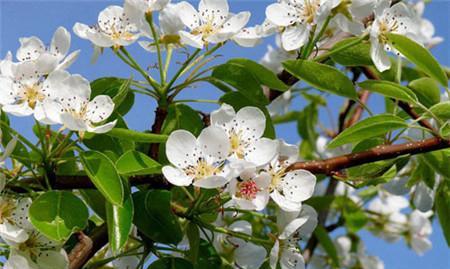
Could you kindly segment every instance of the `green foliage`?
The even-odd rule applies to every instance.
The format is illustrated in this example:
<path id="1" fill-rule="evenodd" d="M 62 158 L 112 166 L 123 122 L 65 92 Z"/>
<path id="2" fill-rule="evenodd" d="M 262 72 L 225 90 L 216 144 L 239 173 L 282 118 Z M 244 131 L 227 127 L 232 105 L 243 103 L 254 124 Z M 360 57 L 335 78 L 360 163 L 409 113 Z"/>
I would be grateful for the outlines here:
<path id="1" fill-rule="evenodd" d="M 327 65 L 305 60 L 290 60 L 283 63 L 284 68 L 293 75 L 299 79 L 303 80 L 310 85 L 320 90 L 341 96 L 356 99 L 358 96 L 351 80 L 345 75 L 334 67 Z"/>
<path id="2" fill-rule="evenodd" d="M 321 226 L 319 226 L 314 230 L 314 234 L 317 238 L 323 248 L 332 260 L 333 269 L 334 268 L 339 268 L 340 265 L 339 260 L 338 254 L 335 246 L 327 231 Z"/>
<path id="3" fill-rule="evenodd" d="M 164 135 L 156 134 L 140 132 L 122 128 L 115 128 L 106 134 L 109 136 L 117 138 L 129 139 L 135 142 L 150 143 L 162 143 L 166 141 L 168 136 Z"/>
<path id="4" fill-rule="evenodd" d="M 439 86 L 436 81 L 430 78 L 425 77 L 417 79 L 410 82 L 408 86 L 416 95 L 419 99 L 420 103 L 421 103 L 427 107 L 430 107 L 439 103 L 440 102 L 441 94 Z"/>
<path id="5" fill-rule="evenodd" d="M 133 202 L 132 196 L 128 194 L 125 198 L 124 202 L 122 206 L 120 206 L 106 202 L 106 217 L 108 229 L 109 243 L 113 253 L 117 253 L 126 243 L 132 228 L 132 222 L 134 213 Z"/>
<path id="6" fill-rule="evenodd" d="M 194 268 L 190 262 L 184 259 L 172 257 L 167 257 L 159 259 L 151 264 L 147 269 L 192 269 Z"/>
<path id="7" fill-rule="evenodd" d="M 450 181 L 448 178 L 444 178 L 444 179 L 439 186 L 436 193 L 436 202 L 435 200 L 436 209 L 441 226 L 448 246 L 450 247 L 450 217 L 449 219 L 450 213 Z"/>
<path id="8" fill-rule="evenodd" d="M 378 115 L 365 119 L 361 121 L 349 128 L 345 130 L 330 142 L 328 145 L 329 148 L 334 148 L 350 143 L 355 143 L 369 138 L 376 137 L 401 128 L 406 128 L 408 125 L 404 121 L 404 120 L 396 116 L 388 114 L 381 114 L 383 115 Z"/>
<path id="9" fill-rule="evenodd" d="M 130 176 L 143 175 L 156 174 L 160 173 L 161 169 L 161 165 L 143 153 L 136 151 L 129 151 L 124 154 L 116 161 L 116 165 L 118 173 L 124 176 Z"/>
<path id="10" fill-rule="evenodd" d="M 35 228 L 49 238 L 56 241 L 63 241 L 69 238 L 72 233 L 84 229 L 87 225 L 87 221 L 89 216 L 87 207 L 80 199 L 71 192 L 63 191 L 49 191 L 44 193 L 34 200 L 29 210 L 29 216 L 31 222 Z"/>
<path id="11" fill-rule="evenodd" d="M 335 62 L 341 65 L 346 66 L 367 66 L 374 65 L 370 56 L 370 44 L 364 42 L 359 44 L 352 46 L 351 47 L 338 52 L 331 55 L 331 59 Z M 340 48 L 360 38 L 358 37 L 351 37 L 353 38 L 348 38 L 338 42 L 333 46 L 332 51 Z"/>
<path id="12" fill-rule="evenodd" d="M 364 89 L 381 94 L 387 97 L 395 99 L 402 101 L 416 103 L 419 101 L 413 91 L 408 88 L 392 82 L 386 81 L 372 80 L 368 80 L 358 84 L 359 86 Z"/>
<path id="13" fill-rule="evenodd" d="M 118 206 L 122 206 L 124 199 L 124 189 L 121 178 L 119 175 L 113 162 L 109 157 L 102 153 L 95 151 L 86 151 L 81 154 L 81 160 L 87 174 L 96 187 L 110 203 Z"/>
<path id="14" fill-rule="evenodd" d="M 168 244 L 177 244 L 182 240 L 183 234 L 179 223 L 176 217 L 172 212 L 171 207 L 171 194 L 169 191 L 157 190 L 152 190 L 148 191 L 140 191 L 132 194 L 135 207 L 135 212 L 133 222 L 144 235 L 156 242 Z"/>
<path id="15" fill-rule="evenodd" d="M 427 49 L 408 38 L 404 36 L 390 33 L 388 37 L 393 47 L 424 72 L 431 77 L 438 81 L 442 86 L 446 87 L 448 84 L 448 80 L 446 75 L 439 63 L 434 57 Z"/>

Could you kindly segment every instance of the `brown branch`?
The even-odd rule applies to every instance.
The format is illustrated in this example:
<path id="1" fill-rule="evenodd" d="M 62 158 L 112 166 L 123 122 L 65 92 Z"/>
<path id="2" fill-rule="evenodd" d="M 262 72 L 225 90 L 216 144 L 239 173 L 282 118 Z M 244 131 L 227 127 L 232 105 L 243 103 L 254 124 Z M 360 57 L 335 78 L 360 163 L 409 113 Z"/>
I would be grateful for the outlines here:
<path id="1" fill-rule="evenodd" d="M 152 126 L 152 133 L 156 134 L 160 134 L 162 130 L 162 127 L 167 116 L 168 112 L 166 108 L 164 107 L 158 106 L 155 111 L 155 118 L 154 123 Z M 159 143 L 152 143 L 154 144 L 150 144 L 149 155 L 152 159 L 158 160 L 159 150 Z"/>
<path id="2" fill-rule="evenodd" d="M 393 145 L 383 145 L 367 151 L 357 153 L 353 153 L 332 158 L 324 160 L 302 162 L 298 162 L 292 165 L 288 169 L 289 171 L 302 169 L 307 170 L 314 174 L 320 174 L 331 175 L 343 169 L 357 166 L 378 161 L 391 159 L 403 155 L 413 155 L 450 148 L 450 141 L 435 137 L 429 139 Z"/>
<path id="3" fill-rule="evenodd" d="M 106 223 L 94 229 L 94 231 L 88 236 L 81 234 L 78 239 L 79 241 L 69 254 L 69 263 L 70 261 L 69 269 L 80 269 L 101 249 L 108 243 L 108 233 Z"/>
<path id="4" fill-rule="evenodd" d="M 358 122 L 361 118 L 364 111 L 364 107 L 359 104 L 355 109 L 355 110 L 352 117 L 346 122 L 345 127 L 346 128 L 347 128 L 353 125 Z M 360 98 L 360 102 L 363 104 L 367 104 L 368 100 L 370 96 L 370 92 L 368 91 L 363 91 L 361 94 Z"/>

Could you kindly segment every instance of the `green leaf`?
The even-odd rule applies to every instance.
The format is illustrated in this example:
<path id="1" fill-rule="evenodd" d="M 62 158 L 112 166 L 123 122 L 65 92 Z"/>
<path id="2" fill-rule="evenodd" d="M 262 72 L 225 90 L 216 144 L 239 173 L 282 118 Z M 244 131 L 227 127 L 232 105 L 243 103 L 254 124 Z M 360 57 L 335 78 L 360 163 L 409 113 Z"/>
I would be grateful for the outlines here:
<path id="1" fill-rule="evenodd" d="M 162 130 L 162 134 L 168 135 L 175 130 L 183 129 L 188 131 L 192 133 L 196 136 L 199 135 L 204 126 L 202 119 L 200 117 L 199 113 L 190 107 L 184 104 L 171 104 L 168 109 L 168 113 L 163 125 Z"/>
<path id="2" fill-rule="evenodd" d="M 168 244 L 176 244 L 182 240 L 183 234 L 177 218 L 173 213 L 171 209 L 171 194 L 169 191 L 161 190 L 152 190 L 148 191 L 141 191 L 133 193 L 133 197 L 135 208 L 134 223 L 143 234 L 156 242 Z"/>
<path id="3" fill-rule="evenodd" d="M 248 59 L 242 58 L 237 59 L 231 59 L 228 63 L 236 64 L 246 68 L 248 70 L 249 70 L 260 83 L 261 84 L 266 86 L 272 89 L 283 91 L 290 89 L 284 82 L 280 80 L 276 74 L 264 66 L 254 61 Z"/>
<path id="4" fill-rule="evenodd" d="M 129 194 L 125 200 L 122 206 L 114 205 L 106 201 L 106 210 L 109 244 L 114 254 L 118 253 L 121 248 L 126 244 L 127 240 L 132 228 L 132 221 L 134 213 L 133 204 L 133 200 Z"/>
<path id="5" fill-rule="evenodd" d="M 106 201 L 104 197 L 98 190 L 92 189 L 81 189 L 83 190 L 79 190 L 81 195 L 83 199 L 88 205 L 98 216 L 104 220 L 106 220 L 106 210 L 105 203 Z"/>
<path id="6" fill-rule="evenodd" d="M 369 66 L 373 64 L 370 54 L 370 44 L 364 42 L 361 43 L 353 46 L 349 48 L 331 55 L 332 60 L 337 63 L 344 66 Z M 333 51 L 350 43 L 360 38 L 358 37 L 352 37 L 343 40 L 335 44 L 331 50 Z"/>
<path id="7" fill-rule="evenodd" d="M 117 93 L 112 99 L 117 109 L 119 107 L 125 100 L 127 96 L 130 91 L 130 88 L 131 82 L 134 80 L 131 78 L 122 83 L 122 84 L 118 90 Z"/>
<path id="8" fill-rule="evenodd" d="M 150 143 L 163 143 L 167 141 L 168 136 L 165 135 L 148 133 L 140 132 L 123 128 L 115 128 L 106 134 L 109 136 L 117 138 L 121 138 L 131 140 L 135 142 Z"/>
<path id="9" fill-rule="evenodd" d="M 80 199 L 71 192 L 61 191 L 48 191 L 37 198 L 30 206 L 29 213 L 30 220 L 34 227 L 50 239 L 57 241 L 63 241 L 69 238 L 72 233 L 83 229 L 87 226 L 89 214 L 86 206 L 81 199 Z"/>
<path id="10" fill-rule="evenodd" d="M 320 244 L 332 260 L 333 267 L 335 268 L 339 268 L 339 260 L 336 248 L 332 240 L 328 234 L 328 232 L 321 226 L 317 226 L 315 230 L 314 229 L 314 234 L 317 238 Z"/>
<path id="11" fill-rule="evenodd" d="M 225 82 L 235 88 L 247 98 L 251 100 L 260 105 L 268 105 L 268 100 L 264 94 L 259 82 L 252 73 L 252 72 L 245 67 L 244 66 L 231 63 L 227 63 L 219 66 L 214 69 L 212 76 Z"/>
<path id="12" fill-rule="evenodd" d="M 311 146 L 315 149 L 316 143 L 317 137 L 318 139 L 318 134 L 315 128 L 318 120 L 318 111 L 317 107 L 313 102 L 304 108 L 299 114 L 297 124 L 297 130 L 299 134 L 302 139 L 309 142 Z"/>
<path id="13" fill-rule="evenodd" d="M 426 163 L 433 168 L 434 172 L 435 171 L 444 177 L 449 178 L 450 178 L 450 165 L 448 165 L 448 161 L 450 158 L 450 151 L 448 150 L 439 150 L 441 151 L 437 151 L 426 153 L 421 155 Z"/>
<path id="14" fill-rule="evenodd" d="M 373 80 L 369 80 L 359 83 L 360 87 L 369 91 L 378 93 L 384 96 L 402 101 L 416 103 L 418 102 L 417 96 L 415 95 L 413 91 L 408 88 L 392 82 L 387 81 Z"/>
<path id="15" fill-rule="evenodd" d="M 381 114 L 363 120 L 348 128 L 336 137 L 328 144 L 328 148 L 335 148 L 349 143 L 353 143 L 361 141 L 370 138 L 379 136 L 387 133 L 387 132 L 402 128 L 406 128 L 408 124 L 404 122 L 404 120 L 396 116 L 388 114 Z"/>
<path id="16" fill-rule="evenodd" d="M 122 205 L 124 198 L 124 190 L 122 182 L 120 177 L 113 162 L 105 154 L 95 151 L 88 151 L 81 154 L 81 161 L 84 167 L 87 174 L 96 187 L 110 203 L 120 206 Z"/>
<path id="17" fill-rule="evenodd" d="M 144 175 L 155 174 L 159 174 L 161 171 L 161 165 L 146 155 L 140 152 L 136 151 L 128 151 L 119 158 L 116 162 L 116 167 L 119 174 L 126 176 Z"/>
<path id="18" fill-rule="evenodd" d="M 450 213 L 450 182 L 448 178 L 445 178 L 440 184 L 437 190 L 435 200 L 435 205 L 440 224 L 442 228 L 447 244 L 450 248 L 450 217 L 449 219 Z"/>
<path id="19" fill-rule="evenodd" d="M 192 269 L 194 268 L 192 264 L 188 261 L 184 259 L 180 258 L 172 257 L 165 257 L 160 259 L 159 259 L 152 263 L 147 269 Z"/>
<path id="20" fill-rule="evenodd" d="M 450 101 L 446 101 L 446 102 L 439 103 L 431 107 L 430 110 L 433 115 L 438 117 L 439 119 L 444 120 L 450 120 Z"/>
<path id="21" fill-rule="evenodd" d="M 115 109 L 120 115 L 125 115 L 131 108 L 134 102 L 134 93 L 130 91 L 130 83 L 133 79 L 125 79 L 113 77 L 105 77 L 94 80 L 90 85 L 92 90 L 91 99 L 99 95 L 107 95 L 111 97 L 116 106 Z"/>
<path id="22" fill-rule="evenodd" d="M 196 269 L 221 268 L 221 264 L 223 266 L 221 258 L 216 251 L 214 247 L 208 242 L 204 240 L 201 240 L 200 245 L 199 252 L 199 256 L 194 268 Z"/>
<path id="23" fill-rule="evenodd" d="M 439 63 L 429 51 L 429 50 L 415 42 L 403 35 L 393 34 L 391 32 L 388 36 L 390 42 L 396 50 L 397 50 L 420 69 L 428 75 L 433 78 L 445 87 L 447 87 L 448 83 L 447 77 L 444 71 L 441 67 Z"/>
<path id="24" fill-rule="evenodd" d="M 418 97 L 420 102 L 427 107 L 430 107 L 440 102 L 441 94 L 439 87 L 435 80 L 430 78 L 424 77 L 410 82 L 408 86 Z"/>
<path id="25" fill-rule="evenodd" d="M 341 72 L 335 68 L 327 65 L 305 60 L 290 60 L 283 63 L 284 68 L 290 73 L 299 79 L 301 79 L 317 89 L 353 99 L 356 99 L 358 96 L 351 80 Z"/>
<path id="26" fill-rule="evenodd" d="M 274 127 L 269 113 L 266 107 L 257 103 L 252 100 L 245 97 L 242 93 L 238 92 L 231 92 L 223 95 L 220 99 L 220 103 L 225 103 L 230 105 L 237 111 L 244 107 L 249 106 L 254 106 L 259 108 L 265 114 L 266 118 L 266 126 L 264 136 L 270 138 L 274 139 L 276 136 Z"/>

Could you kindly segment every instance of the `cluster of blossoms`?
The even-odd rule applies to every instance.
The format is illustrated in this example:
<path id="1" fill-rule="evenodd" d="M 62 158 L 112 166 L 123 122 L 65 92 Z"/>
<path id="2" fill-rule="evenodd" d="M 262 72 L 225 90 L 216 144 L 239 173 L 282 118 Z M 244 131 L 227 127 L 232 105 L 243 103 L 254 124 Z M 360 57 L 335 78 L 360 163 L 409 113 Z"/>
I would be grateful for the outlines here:
<path id="1" fill-rule="evenodd" d="M 65 28 L 61 27 L 56 30 L 48 49 L 38 37 L 20 38 L 21 45 L 16 54 L 17 62 L 13 60 L 12 54 L 8 53 L 6 58 L 0 62 L 0 106 L 3 111 L 19 117 L 34 115 L 35 119 L 41 123 L 50 125 L 59 124 L 73 131 L 77 131 L 82 135 L 84 131 L 99 133 L 108 132 L 116 123 L 112 122 L 99 126 L 98 124 L 106 121 L 113 111 L 114 104 L 109 96 L 100 95 L 91 100 L 91 90 L 89 81 L 79 75 L 74 75 L 65 71 L 77 58 L 80 51 L 76 51 L 66 56 L 70 47 L 71 35 Z"/>
<path id="2" fill-rule="evenodd" d="M 60 242 L 55 242 L 47 238 L 35 229 L 29 221 L 28 211 L 32 202 L 30 198 L 6 192 L 6 180 L 3 170 L 3 163 L 13 154 L 17 141 L 15 138 L 10 140 L 4 150 L 0 152 L 0 240 L 9 246 L 9 257 L 3 267 L 5 269 L 9 269 L 30 268 L 35 269 L 67 268 L 69 263 L 67 255 Z M 3 138 L 0 131 L 0 139 Z"/>
<path id="3" fill-rule="evenodd" d="M 166 179 L 171 183 L 178 186 L 186 186 L 193 185 L 200 188 L 220 188 L 229 193 L 231 200 L 226 207 L 259 211 L 264 210 L 271 199 L 279 206 L 282 215 L 279 219 L 280 233 L 276 244 L 271 252 L 271 260 L 275 269 L 279 257 L 283 268 L 297 268 L 295 264 L 304 264 L 303 258 L 299 251 L 297 242 L 313 231 L 317 222 L 317 215 L 313 208 L 301 204 L 313 195 L 316 177 L 308 171 L 304 170 L 289 171 L 289 165 L 297 161 L 299 156 L 297 146 L 287 144 L 282 141 L 265 138 L 263 136 L 266 125 L 266 117 L 260 109 L 253 107 L 244 107 L 237 112 L 229 105 L 223 104 L 221 108 L 211 113 L 211 126 L 205 128 L 197 138 L 187 131 L 181 130 L 175 131 L 170 135 L 166 145 L 166 155 L 172 165 L 163 167 L 163 173 Z M 249 251 L 259 252 L 258 256 L 265 256 L 266 252 L 263 247 L 250 247 L 245 246 L 236 251 L 242 256 L 249 255 Z M 263 259 L 255 260 L 245 260 L 252 263 L 258 262 L 262 263 Z M 237 228 L 247 223 L 236 223 L 232 228 Z M 241 264 L 236 260 L 240 266 L 251 266 L 248 264 Z M 259 268 L 254 266 L 244 268 Z M 239 246 L 242 244 L 238 243 L 233 245 Z"/>

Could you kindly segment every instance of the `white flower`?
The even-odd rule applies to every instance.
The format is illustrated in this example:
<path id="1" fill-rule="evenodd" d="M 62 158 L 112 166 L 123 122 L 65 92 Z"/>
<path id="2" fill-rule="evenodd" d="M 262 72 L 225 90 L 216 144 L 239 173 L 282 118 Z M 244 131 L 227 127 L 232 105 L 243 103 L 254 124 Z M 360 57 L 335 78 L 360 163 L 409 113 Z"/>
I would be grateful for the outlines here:
<path id="1" fill-rule="evenodd" d="M 170 0 L 125 0 L 126 4 L 130 5 L 130 6 L 143 13 L 151 13 L 156 11 L 160 11 L 164 9 L 166 7 Z"/>
<path id="2" fill-rule="evenodd" d="M 271 179 L 270 175 L 264 172 L 258 174 L 255 166 L 247 168 L 240 173 L 239 177 L 232 179 L 229 186 L 229 191 L 232 197 L 232 201 L 234 202 L 237 207 L 246 210 L 255 210 L 259 211 L 265 208 L 269 200 L 269 187 Z"/>
<path id="3" fill-rule="evenodd" d="M 227 0 L 201 0 L 199 4 L 199 11 L 197 12 L 193 6 L 187 2 L 182 2 L 177 5 L 181 19 L 190 32 L 184 31 L 180 31 L 181 41 L 184 44 L 197 48 L 202 48 L 210 43 L 220 43 L 229 39 L 241 31 L 241 30 L 247 23 L 250 17 L 250 12 L 241 12 L 236 15 L 229 13 L 229 8 Z"/>
<path id="4" fill-rule="evenodd" d="M 90 40 L 96 47 L 113 47 L 116 49 L 122 46 L 127 46 L 135 42 L 139 38 L 140 34 L 134 20 L 135 20 L 137 15 L 135 10 L 125 5 L 125 9 L 119 6 L 109 6 L 99 13 L 97 26 L 90 26 L 80 23 L 76 23 L 73 27 L 73 31 L 81 38 Z"/>
<path id="5" fill-rule="evenodd" d="M 386 192 L 379 192 L 379 195 L 373 200 L 369 203 L 368 209 L 376 214 L 374 220 L 376 223 L 373 231 L 375 235 L 379 236 L 389 242 L 394 242 L 400 239 L 401 234 L 406 228 L 407 220 L 407 216 L 399 211 L 409 206 L 409 202 L 405 197 L 401 196 L 392 195 Z"/>
<path id="6" fill-rule="evenodd" d="M 439 36 L 434 36 L 435 32 L 435 28 L 432 22 L 424 18 L 423 19 L 424 8 L 425 10 L 425 5 L 424 1 L 419 1 L 413 6 L 413 10 L 415 11 L 417 17 L 416 19 L 419 23 L 419 29 L 417 37 L 419 42 L 427 46 L 428 47 L 433 47 L 443 42 L 443 38 Z"/>
<path id="7" fill-rule="evenodd" d="M 176 4 L 168 4 L 159 14 L 159 29 L 158 27 L 160 49 L 164 49 L 169 46 L 180 47 L 180 40 L 179 31 L 183 30 L 184 25 L 179 16 L 178 8 Z M 152 52 L 156 52 L 156 47 L 154 41 L 139 41 L 138 43 L 146 50 Z M 142 23 L 141 26 L 143 34 L 149 39 L 153 39 L 150 27 L 147 23 Z"/>
<path id="8" fill-rule="evenodd" d="M 68 68 L 76 59 L 78 56 L 80 51 L 78 50 L 67 55 L 70 47 L 71 39 L 70 33 L 63 27 L 59 27 L 54 34 L 51 42 L 50 47 L 46 48 L 43 42 L 36 36 L 20 38 L 19 40 L 21 45 L 16 54 L 17 61 L 24 62 L 31 61 L 35 62 L 40 72 L 49 73 L 54 70 L 59 70 Z"/>
<path id="9" fill-rule="evenodd" d="M 18 116 L 28 116 L 34 113 L 37 120 L 42 120 L 40 113 L 35 113 L 35 109 L 41 106 L 46 99 L 55 99 L 57 91 L 48 88 L 48 85 L 54 81 L 52 74 L 49 75 L 47 79 L 44 79 L 43 74 L 37 70 L 39 69 L 36 62 L 30 61 L 12 65 L 11 76 L 0 75 L 0 104 L 5 112 Z M 54 72 L 65 72 L 58 70 Z"/>
<path id="10" fill-rule="evenodd" d="M 414 15 L 411 11 L 405 4 L 400 2 L 390 7 L 390 0 L 383 0 L 375 10 L 375 19 L 371 27 L 370 31 L 371 53 L 371 57 L 375 65 L 380 72 L 387 70 L 391 67 L 391 62 L 385 50 L 391 51 L 387 34 L 392 33 L 404 35 L 414 39 L 417 31 L 416 26 L 417 22 L 414 18 Z"/>
<path id="11" fill-rule="evenodd" d="M 13 57 L 11 51 L 8 51 L 8 52 L 3 60 L 0 61 L 0 75 L 12 77 L 12 66 L 14 65 L 13 61 Z"/>
<path id="12" fill-rule="evenodd" d="M 225 164 L 228 150 L 230 146 L 228 138 L 223 130 L 214 126 L 210 126 L 202 131 L 197 140 L 190 132 L 183 130 L 178 130 L 171 133 L 166 144 L 166 154 L 168 159 L 173 166 L 164 166 L 162 171 L 167 180 L 173 185 L 182 186 L 188 186 L 192 184 L 195 186 L 205 188 L 216 188 L 224 186 L 230 180 L 228 167 Z"/>
<path id="13" fill-rule="evenodd" d="M 10 197 L 8 197 L 2 194 L 0 197 L 0 237 L 5 241 L 9 243 L 22 243 L 28 239 L 28 235 L 27 230 L 31 229 L 31 225 L 28 219 L 28 210 L 31 203 L 31 199 L 27 198 L 23 198 L 16 200 Z"/>
<path id="14" fill-rule="evenodd" d="M 279 141 L 279 152 L 269 165 L 264 169 L 271 175 L 270 194 L 271 198 L 275 201 L 280 208 L 285 211 L 296 211 L 300 210 L 302 202 L 310 198 L 313 194 L 316 181 L 316 177 L 311 173 L 309 171 L 303 170 L 286 171 L 287 168 L 298 159 L 298 150 L 297 146 L 287 144 L 282 141 Z"/>
<path id="15" fill-rule="evenodd" d="M 12 247 L 8 260 L 4 265 L 3 269 L 64 269 L 68 268 L 69 264 L 68 258 L 66 253 L 58 243 L 51 241 L 41 234 L 36 231 L 32 231 L 26 241 Z"/>
<path id="16" fill-rule="evenodd" d="M 221 108 L 211 113 L 211 124 L 221 128 L 225 131 L 228 137 L 230 147 L 228 148 L 229 160 L 232 162 L 246 161 L 255 164 L 257 167 L 262 166 L 270 162 L 275 156 L 277 149 L 277 142 L 273 140 L 262 137 L 266 126 L 266 119 L 264 113 L 259 109 L 255 107 L 245 107 L 241 109 L 236 113 L 232 107 L 224 103 Z"/>
<path id="17" fill-rule="evenodd" d="M 243 47 L 254 47 L 261 43 L 262 39 L 261 33 L 260 26 L 255 26 L 251 27 L 247 27 L 242 29 L 236 34 L 231 38 L 239 45 Z"/>
<path id="18" fill-rule="evenodd" d="M 277 220 L 280 233 L 278 239 L 275 243 L 270 253 L 270 265 L 272 269 L 276 269 L 279 262 L 281 269 L 305 269 L 305 261 L 299 250 L 298 242 L 303 239 L 310 236 L 317 225 L 317 213 L 313 208 L 305 204 L 300 211 L 294 212 L 286 212 L 280 211 Z"/>
<path id="19" fill-rule="evenodd" d="M 275 41 L 276 39 L 276 45 L 275 49 L 272 45 L 268 45 L 266 53 L 260 61 L 260 63 L 275 73 L 281 72 L 283 69 L 282 62 L 283 62 L 290 59 L 296 59 L 297 55 L 297 53 L 292 51 L 287 51 L 282 48 L 281 44 L 281 40 L 279 36 L 280 35 L 277 35 Z"/>
<path id="20" fill-rule="evenodd" d="M 321 25 L 329 14 L 332 8 L 339 4 L 339 1 L 319 0 L 283 0 L 277 3 L 272 4 L 267 7 L 266 12 L 267 19 L 271 21 L 275 25 L 281 27 L 285 27 L 281 35 L 282 46 L 286 51 L 296 50 L 306 44 L 313 26 L 316 25 Z"/>
<path id="21" fill-rule="evenodd" d="M 416 210 L 415 210 L 409 215 L 408 228 L 408 233 L 407 237 L 411 247 L 417 254 L 422 255 L 427 251 L 431 249 L 432 244 L 429 238 L 432 232 L 432 225 L 429 217 L 432 213 L 431 211 L 426 213 Z"/>
<path id="22" fill-rule="evenodd" d="M 282 115 L 286 114 L 288 112 L 293 98 L 292 93 L 290 90 L 288 90 L 276 98 L 272 101 L 268 108 L 269 112 L 269 113 L 273 118 L 273 116 Z"/>
<path id="23" fill-rule="evenodd" d="M 50 75 L 56 78 L 52 82 L 47 84 L 50 91 L 59 90 L 55 99 L 47 101 L 42 104 L 42 109 L 40 113 L 51 122 L 62 124 L 67 128 L 73 131 L 78 131 L 81 135 L 84 131 L 95 133 L 104 133 L 109 131 L 116 125 L 116 120 L 102 125 L 97 125 L 108 119 L 114 109 L 114 104 L 111 98 L 105 95 L 98 95 L 93 100 L 89 101 L 91 90 L 89 82 L 84 78 L 78 75 L 72 75 L 63 71 L 56 71 Z"/>

